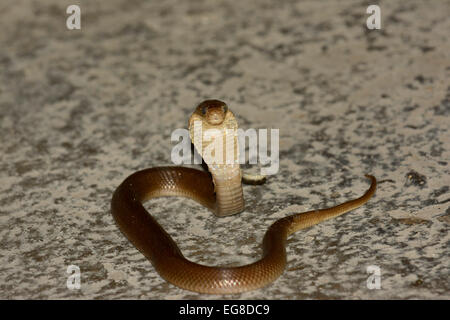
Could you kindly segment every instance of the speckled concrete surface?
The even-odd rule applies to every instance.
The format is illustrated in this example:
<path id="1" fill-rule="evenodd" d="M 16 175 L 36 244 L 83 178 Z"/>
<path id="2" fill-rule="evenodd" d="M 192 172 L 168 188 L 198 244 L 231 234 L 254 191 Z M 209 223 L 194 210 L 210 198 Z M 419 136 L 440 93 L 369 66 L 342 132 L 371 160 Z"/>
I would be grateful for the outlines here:
<path id="1" fill-rule="evenodd" d="M 183 199 L 158 199 L 146 205 L 192 260 L 210 265 L 232 265 L 248 263 L 258 258 L 261 238 L 272 221 L 291 213 L 330 206 L 360 195 L 368 186 L 362 174 L 371 172 L 381 181 L 375 197 L 365 207 L 291 236 L 288 242 L 288 269 L 275 283 L 263 289 L 225 298 L 276 299 L 449 299 L 449 237 L 450 83 L 449 1 L 379 1 L 382 12 L 382 30 L 369 32 L 365 27 L 367 1 L 118 1 L 1 1 L 0 12 L 0 298 L 13 299 L 177 299 L 224 298 L 196 294 L 178 289 L 161 279 L 150 264 L 120 233 L 109 211 L 112 192 L 126 176 L 139 169 L 170 164 L 171 131 L 184 127 L 196 104 L 207 98 L 224 99 L 235 113 L 242 128 L 280 128 L 280 171 L 263 186 L 244 186 L 248 209 L 240 216 L 218 219 L 194 202 Z M 66 6 L 80 3 L 83 29 L 70 31 L 65 28 Z M 70 291 L 66 286 L 66 268 L 73 263 L 81 268 L 81 290 Z M 368 290 L 366 267 L 375 264 L 381 269 L 381 290 Z"/>

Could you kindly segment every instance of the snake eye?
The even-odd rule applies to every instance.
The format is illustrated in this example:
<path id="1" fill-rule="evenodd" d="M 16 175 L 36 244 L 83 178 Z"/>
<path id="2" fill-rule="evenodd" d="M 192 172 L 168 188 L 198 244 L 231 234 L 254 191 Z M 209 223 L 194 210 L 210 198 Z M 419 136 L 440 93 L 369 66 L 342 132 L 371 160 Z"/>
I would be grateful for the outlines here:
<path id="1" fill-rule="evenodd" d="M 226 105 L 224 105 L 222 106 L 223 114 L 227 114 L 226 113 L 228 110 L 228 106 Z"/>
<path id="2" fill-rule="evenodd" d="M 207 107 L 208 108 L 206 105 L 202 107 L 201 111 L 203 115 L 206 115 L 207 111 Z"/>

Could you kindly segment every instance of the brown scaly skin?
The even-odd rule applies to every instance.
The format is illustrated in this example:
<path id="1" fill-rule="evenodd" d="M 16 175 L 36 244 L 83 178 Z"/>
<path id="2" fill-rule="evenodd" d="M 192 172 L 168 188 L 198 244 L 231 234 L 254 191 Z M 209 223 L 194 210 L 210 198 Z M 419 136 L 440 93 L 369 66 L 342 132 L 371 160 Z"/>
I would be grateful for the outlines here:
<path id="1" fill-rule="evenodd" d="M 115 220 L 120 229 L 133 245 L 148 258 L 160 275 L 169 282 L 181 288 L 201 293 L 220 294 L 228 294 L 252 290 L 266 286 L 279 277 L 284 270 L 286 263 L 286 254 L 285 243 L 288 236 L 301 229 L 307 228 L 360 207 L 372 197 L 376 189 L 376 180 L 374 176 L 366 175 L 371 181 L 370 188 L 360 197 L 331 208 L 295 214 L 275 221 L 268 229 L 263 240 L 263 253 L 261 259 L 251 264 L 238 267 L 210 267 L 191 262 L 185 258 L 172 238 L 145 209 L 142 204 L 152 198 L 164 196 L 179 196 L 191 198 L 216 213 L 221 208 L 220 199 L 215 193 L 220 186 L 214 184 L 208 172 L 182 167 L 158 167 L 135 172 L 123 181 L 113 194 L 111 210 Z M 219 126 L 226 121 L 230 111 L 223 107 L 224 103 L 210 100 L 201 103 L 194 114 L 200 111 L 202 119 L 210 125 Z M 232 210 L 241 211 L 240 205 Z M 227 172 L 225 167 L 220 173 Z M 237 199 L 239 204 L 244 199 Z M 210 117 L 208 122 L 205 117 Z"/>

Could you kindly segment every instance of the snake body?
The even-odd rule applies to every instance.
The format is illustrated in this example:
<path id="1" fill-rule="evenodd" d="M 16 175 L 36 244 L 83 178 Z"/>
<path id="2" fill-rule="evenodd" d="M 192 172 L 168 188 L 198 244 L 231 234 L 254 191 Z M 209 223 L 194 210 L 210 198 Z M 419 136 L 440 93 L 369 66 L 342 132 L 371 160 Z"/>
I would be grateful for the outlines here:
<path id="1" fill-rule="evenodd" d="M 370 187 L 361 197 L 330 208 L 294 214 L 277 220 L 269 227 L 263 239 L 263 253 L 261 259 L 248 265 L 235 267 L 211 267 L 192 262 L 185 258 L 173 239 L 143 207 L 143 203 L 152 198 L 167 196 L 178 196 L 190 198 L 206 207 L 219 216 L 234 214 L 242 211 L 244 206 L 239 165 L 232 163 L 225 164 L 209 163 L 205 159 L 211 173 L 186 167 L 155 167 L 133 173 L 121 183 L 114 193 L 111 205 L 112 214 L 120 230 L 138 250 L 148 258 L 161 277 L 180 288 L 201 293 L 218 294 L 227 294 L 248 291 L 263 287 L 274 281 L 283 273 L 286 263 L 286 239 L 291 234 L 342 214 L 359 207 L 368 201 L 376 191 L 376 180 L 374 176 L 366 175 L 371 181 Z M 233 121 L 234 117 L 223 102 L 216 100 L 208 100 L 199 105 L 190 119 L 190 130 L 193 120 L 200 120 L 204 125 L 222 130 L 228 120 Z M 191 129 L 191 138 L 198 151 L 205 158 L 204 147 L 196 142 Z"/>

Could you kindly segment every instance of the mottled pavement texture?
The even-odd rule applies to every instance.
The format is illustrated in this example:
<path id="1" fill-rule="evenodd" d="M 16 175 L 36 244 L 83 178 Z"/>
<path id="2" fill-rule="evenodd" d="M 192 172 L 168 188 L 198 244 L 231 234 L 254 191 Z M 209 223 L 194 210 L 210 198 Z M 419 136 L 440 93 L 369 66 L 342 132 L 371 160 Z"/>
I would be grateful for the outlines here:
<path id="1" fill-rule="evenodd" d="M 450 1 L 380 1 L 383 29 L 370 31 L 365 28 L 367 1 L 98 1 L 72 2 L 55 0 L 51 1 L 1 1 L 0 12 L 0 298 L 13 299 L 224 299 L 449 299 L 450 147 L 449 125 L 450 103 Z M 288 266 L 282 277 L 261 290 L 228 296 L 208 296 L 182 290 L 161 279 L 149 262 L 121 235 L 110 213 L 111 194 L 124 178 L 138 169 L 171 164 L 171 132 L 177 128 L 186 128 L 188 117 L 198 102 L 208 98 L 224 99 L 236 114 L 241 128 L 280 128 L 280 169 L 264 186 L 244 186 L 247 210 L 238 216 L 219 219 L 193 201 L 181 198 L 152 200 L 146 206 L 174 238 L 188 259 L 210 265 L 238 265 L 252 262 L 260 256 L 260 244 L 265 230 L 276 219 L 296 212 L 332 206 L 361 195 L 369 185 L 363 174 L 372 173 L 380 180 L 376 196 L 364 207 L 291 236 L 287 242 Z M 80 4 L 82 15 L 81 30 L 66 30 L 67 5 Z M 81 267 L 81 289 L 72 291 L 66 287 L 68 265 Z M 366 285 L 369 265 L 381 268 L 381 290 L 369 290 Z"/>

